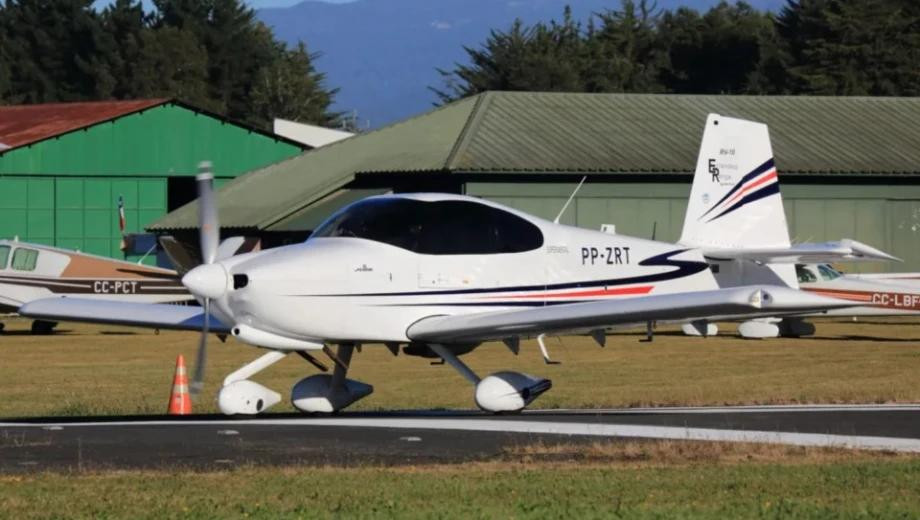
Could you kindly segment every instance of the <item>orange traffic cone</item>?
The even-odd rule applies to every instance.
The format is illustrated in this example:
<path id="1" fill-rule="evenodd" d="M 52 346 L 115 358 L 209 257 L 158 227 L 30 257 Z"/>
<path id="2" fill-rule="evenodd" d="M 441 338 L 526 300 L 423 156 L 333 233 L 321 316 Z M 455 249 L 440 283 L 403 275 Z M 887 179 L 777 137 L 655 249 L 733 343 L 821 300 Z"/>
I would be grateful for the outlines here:
<path id="1" fill-rule="evenodd" d="M 189 415 L 192 411 L 187 372 L 183 355 L 180 354 L 177 359 L 175 373 L 167 413 L 171 415 Z"/>

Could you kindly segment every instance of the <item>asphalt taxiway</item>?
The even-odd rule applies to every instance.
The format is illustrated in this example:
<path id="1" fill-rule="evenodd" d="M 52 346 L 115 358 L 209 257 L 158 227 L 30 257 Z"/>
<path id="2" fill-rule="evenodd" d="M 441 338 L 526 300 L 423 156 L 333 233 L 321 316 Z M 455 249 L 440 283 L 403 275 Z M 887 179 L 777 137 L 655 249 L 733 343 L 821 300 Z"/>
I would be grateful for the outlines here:
<path id="1" fill-rule="evenodd" d="M 269 415 L 252 418 L 228 418 L 223 416 L 52 418 L 0 420 L 0 473 L 56 469 L 101 469 L 175 467 L 208 468 L 255 464 L 283 465 L 292 464 L 339 465 L 448 463 L 495 458 L 510 448 L 539 442 L 546 444 L 629 438 L 762 442 L 810 446 L 832 446 L 859 449 L 920 452 L 920 406 L 906 405 L 775 406 L 585 410 L 534 410 L 515 415 L 494 415 L 464 411 L 425 411 L 378 413 L 344 413 L 332 416 Z"/>

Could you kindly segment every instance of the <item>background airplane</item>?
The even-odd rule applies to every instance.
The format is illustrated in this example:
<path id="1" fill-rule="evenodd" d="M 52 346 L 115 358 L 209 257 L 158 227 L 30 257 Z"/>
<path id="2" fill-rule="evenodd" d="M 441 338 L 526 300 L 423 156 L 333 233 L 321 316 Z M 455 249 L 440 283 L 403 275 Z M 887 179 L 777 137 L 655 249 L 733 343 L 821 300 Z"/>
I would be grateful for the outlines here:
<path id="1" fill-rule="evenodd" d="M 163 303 L 193 301 L 193 297 L 183 285 L 175 271 L 128 262 L 44 245 L 0 239 L 0 312 L 17 312 L 22 305 L 31 301 L 52 297 L 79 297 L 85 299 L 102 299 L 121 302 Z M 32 333 L 50 333 L 56 323 L 46 320 L 35 320 L 32 325 Z"/>
<path id="2" fill-rule="evenodd" d="M 862 303 L 863 305 L 842 310 L 828 311 L 828 315 L 863 316 L 920 315 L 920 273 L 898 273 L 863 275 L 851 275 L 842 273 L 827 264 L 796 265 L 799 285 L 801 289 L 809 292 Z"/>

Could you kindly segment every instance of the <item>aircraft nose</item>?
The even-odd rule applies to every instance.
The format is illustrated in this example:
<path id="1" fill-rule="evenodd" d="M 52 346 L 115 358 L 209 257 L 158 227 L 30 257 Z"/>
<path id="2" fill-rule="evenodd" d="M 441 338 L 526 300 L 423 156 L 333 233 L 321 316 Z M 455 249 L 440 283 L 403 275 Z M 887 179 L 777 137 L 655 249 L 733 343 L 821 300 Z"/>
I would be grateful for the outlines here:
<path id="1" fill-rule="evenodd" d="M 203 264 L 196 267 L 190 271 L 182 278 L 182 282 L 193 294 L 197 296 L 215 299 L 219 298 L 225 294 L 228 288 L 229 283 L 227 271 L 222 264 Z"/>

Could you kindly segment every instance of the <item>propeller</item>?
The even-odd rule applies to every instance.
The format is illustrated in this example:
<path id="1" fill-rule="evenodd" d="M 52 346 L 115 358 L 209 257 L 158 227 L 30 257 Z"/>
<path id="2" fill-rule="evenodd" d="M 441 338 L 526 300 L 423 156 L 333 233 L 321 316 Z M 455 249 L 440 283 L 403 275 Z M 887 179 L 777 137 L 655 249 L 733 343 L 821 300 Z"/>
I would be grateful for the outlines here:
<path id="1" fill-rule="evenodd" d="M 210 162 L 205 161 L 199 164 L 199 172 L 196 178 L 198 197 L 200 241 L 202 264 L 189 271 L 182 279 L 184 285 L 195 295 L 203 299 L 204 320 L 200 338 L 194 374 L 190 389 L 194 396 L 202 391 L 207 355 L 207 342 L 210 326 L 210 314 L 211 300 L 222 296 L 227 289 L 227 274 L 223 266 L 215 263 L 219 242 L 219 226 L 213 191 L 213 176 Z"/>

